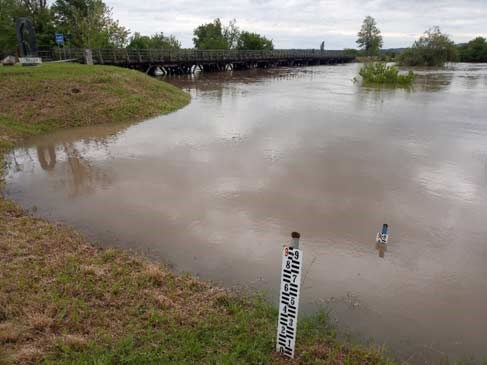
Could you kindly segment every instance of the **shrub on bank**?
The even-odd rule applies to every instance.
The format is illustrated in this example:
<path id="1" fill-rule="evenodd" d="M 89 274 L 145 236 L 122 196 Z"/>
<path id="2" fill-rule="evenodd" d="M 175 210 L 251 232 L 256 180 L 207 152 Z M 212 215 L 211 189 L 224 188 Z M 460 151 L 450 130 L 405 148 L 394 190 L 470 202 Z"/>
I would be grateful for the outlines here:
<path id="1" fill-rule="evenodd" d="M 389 66 L 383 63 L 368 63 L 363 66 L 358 74 L 363 78 L 364 82 L 378 84 L 390 84 L 409 85 L 413 82 L 415 78 L 415 74 L 411 71 L 405 75 L 399 73 L 399 69 L 394 66 Z"/>

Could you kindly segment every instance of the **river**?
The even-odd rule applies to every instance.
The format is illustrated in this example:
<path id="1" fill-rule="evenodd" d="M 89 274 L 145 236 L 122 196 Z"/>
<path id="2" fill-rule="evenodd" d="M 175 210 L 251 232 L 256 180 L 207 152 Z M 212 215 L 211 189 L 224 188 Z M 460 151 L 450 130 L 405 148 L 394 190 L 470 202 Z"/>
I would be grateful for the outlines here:
<path id="1" fill-rule="evenodd" d="M 279 284 L 281 246 L 290 240 L 290 232 L 299 230 L 305 258 L 301 308 L 307 314 L 324 305 L 330 308 L 342 332 L 351 333 L 355 341 L 365 341 L 370 337 L 410 363 L 436 362 L 440 356 L 487 355 L 487 65 L 457 64 L 441 70 L 420 70 L 413 89 L 365 87 L 351 81 L 358 72 L 359 64 L 203 74 L 166 79 L 192 93 L 192 104 L 174 113 L 131 125 L 109 125 L 67 130 L 31 139 L 7 156 L 10 166 L 6 175 L 6 195 L 27 208 L 35 207 L 35 215 L 72 224 L 100 244 L 132 249 L 172 266 L 175 270 L 189 272 L 228 287 L 247 287 L 266 290 L 274 303 Z M 384 257 L 379 257 L 375 244 L 376 234 L 384 222 L 390 225 L 389 243 Z"/>

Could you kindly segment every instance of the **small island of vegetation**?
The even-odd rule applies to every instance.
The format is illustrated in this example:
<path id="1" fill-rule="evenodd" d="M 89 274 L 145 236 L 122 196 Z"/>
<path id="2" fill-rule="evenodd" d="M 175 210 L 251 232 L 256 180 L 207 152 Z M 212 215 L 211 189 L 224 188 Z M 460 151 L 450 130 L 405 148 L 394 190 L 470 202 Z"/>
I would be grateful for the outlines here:
<path id="1" fill-rule="evenodd" d="M 442 67 L 449 62 L 487 62 L 487 40 L 482 37 L 475 38 L 467 43 L 456 45 L 447 34 L 442 33 L 439 26 L 434 26 L 426 30 L 422 36 L 412 44 L 412 46 L 403 50 L 382 50 L 383 39 L 374 17 L 367 16 L 364 20 L 356 42 L 360 49 L 344 49 L 345 54 L 355 57 L 360 61 L 368 63 L 372 61 L 393 62 L 403 66 L 420 67 Z M 399 84 L 403 85 L 410 84 L 414 81 L 414 75 L 411 71 L 406 75 L 400 74 L 396 67 L 377 63 L 367 64 L 359 71 L 365 82 L 384 84 Z"/>
<path id="2" fill-rule="evenodd" d="M 406 74 L 401 74 L 398 68 L 390 65 L 386 65 L 385 63 L 378 62 L 376 63 L 369 63 L 364 65 L 361 69 L 359 73 L 365 83 L 380 84 L 397 85 L 401 85 L 406 86 L 411 85 L 415 78 L 415 74 L 411 71 Z"/>
<path id="3" fill-rule="evenodd" d="M 411 85 L 415 78 L 414 72 L 410 71 L 406 74 L 401 74 L 397 67 L 381 62 L 366 62 L 359 72 L 359 74 L 365 83 L 372 84 L 382 84 L 406 86 Z M 361 48 L 365 55 L 367 55 L 366 61 L 370 60 L 371 56 L 377 54 L 383 43 L 382 36 L 374 18 L 367 16 L 364 20 L 360 31 L 358 35 L 357 43 Z"/>

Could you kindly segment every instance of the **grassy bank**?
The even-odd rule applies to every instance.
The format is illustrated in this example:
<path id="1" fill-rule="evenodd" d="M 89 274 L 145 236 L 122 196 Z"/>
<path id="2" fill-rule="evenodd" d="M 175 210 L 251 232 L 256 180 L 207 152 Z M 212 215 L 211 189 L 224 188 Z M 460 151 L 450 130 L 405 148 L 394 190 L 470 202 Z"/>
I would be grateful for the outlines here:
<path id="1" fill-rule="evenodd" d="M 4 149 L 20 138 L 31 135 L 48 132 L 55 129 L 90 125 L 111 122 L 127 122 L 136 121 L 173 111 L 187 104 L 190 100 L 189 95 L 170 85 L 150 78 L 140 72 L 114 67 L 89 66 L 76 64 L 46 64 L 39 67 L 30 68 L 24 67 L 0 67 L 0 148 Z"/>
<path id="2" fill-rule="evenodd" d="M 96 364 L 391 364 L 378 348 L 356 346 L 339 343 L 324 313 L 302 321 L 298 332 L 297 359 L 290 362 L 273 353 L 277 318 L 276 310 L 260 297 L 234 293 L 184 275 L 176 275 L 166 268 L 120 250 L 103 249 L 87 241 L 77 232 L 64 226 L 34 218 L 11 201 L 0 199 L 0 363 Z M 177 109 L 189 102 L 189 97 L 178 89 L 137 72 L 114 68 L 56 64 L 33 68 L 0 68 L 0 135 L 3 151 L 23 137 L 61 128 L 99 123 L 136 120 Z"/>

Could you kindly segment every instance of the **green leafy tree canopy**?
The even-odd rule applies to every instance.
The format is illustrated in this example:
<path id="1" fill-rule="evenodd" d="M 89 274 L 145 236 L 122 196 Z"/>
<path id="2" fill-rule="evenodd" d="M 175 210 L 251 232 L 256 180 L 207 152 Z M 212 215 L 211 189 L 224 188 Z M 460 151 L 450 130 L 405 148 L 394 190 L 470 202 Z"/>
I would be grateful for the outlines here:
<path id="1" fill-rule="evenodd" d="M 15 23 L 16 19 L 21 13 L 20 9 L 19 4 L 16 0 L 0 0 L 0 49 L 15 49 L 17 45 L 15 29 Z"/>
<path id="2" fill-rule="evenodd" d="M 37 42 L 39 46 L 51 46 L 55 45 L 55 26 L 53 13 L 48 5 L 47 0 L 20 0 L 19 2 L 25 15 L 31 19 L 36 33 Z"/>
<path id="3" fill-rule="evenodd" d="M 181 44 L 174 35 L 166 36 L 162 33 L 157 33 L 151 36 L 144 36 L 137 32 L 136 31 L 132 37 L 129 40 L 128 48 L 139 49 L 181 49 Z"/>
<path id="4" fill-rule="evenodd" d="M 113 19 L 111 9 L 101 0 L 56 0 L 52 7 L 57 25 L 64 33 L 72 35 L 72 45 L 76 47 L 89 48 L 116 47 L 122 47 L 126 45 L 129 32 L 126 28 L 120 25 L 118 21 Z"/>
<path id="5" fill-rule="evenodd" d="M 364 20 L 361 29 L 358 33 L 358 38 L 356 42 L 360 48 L 364 50 L 367 55 L 376 55 L 383 45 L 383 39 L 380 31 L 377 26 L 375 19 L 371 16 L 367 16 Z"/>
<path id="6" fill-rule="evenodd" d="M 237 49 L 242 50 L 273 50 L 274 48 L 273 42 L 265 37 L 258 34 L 245 31 L 240 33 L 239 38 L 237 42 Z"/>
<path id="7" fill-rule="evenodd" d="M 441 67 L 447 62 L 458 61 L 458 51 L 453 41 L 445 34 L 443 34 L 438 26 L 435 26 L 423 32 L 425 33 L 416 41 L 414 43 L 411 48 L 406 49 L 399 57 L 399 62 L 404 65 L 413 66 L 436 66 Z"/>
<path id="8" fill-rule="evenodd" d="M 240 35 L 240 31 L 236 24 L 236 19 L 232 19 L 227 26 L 223 27 L 223 37 L 225 40 L 227 44 L 229 49 L 235 49 L 237 45 Z"/>
<path id="9" fill-rule="evenodd" d="M 476 37 L 476 38 L 465 44 L 459 46 L 458 48 L 460 56 L 460 60 L 463 62 L 487 62 L 487 42 L 485 38 L 481 37 Z"/>
<path id="10" fill-rule="evenodd" d="M 274 47 L 273 42 L 265 37 L 256 33 L 246 31 L 242 31 L 237 27 L 235 18 L 229 22 L 227 26 L 223 26 L 220 19 L 216 18 L 213 22 L 200 25 L 194 31 L 194 36 L 193 40 L 195 48 L 200 49 L 218 49 L 261 50 L 272 50 Z"/>
<path id="11" fill-rule="evenodd" d="M 193 40 L 195 48 L 200 49 L 229 49 L 230 46 L 226 38 L 224 37 L 222 23 L 221 25 L 221 20 L 218 18 L 213 21 L 213 22 L 200 25 L 194 31 L 194 35 Z"/>
<path id="12" fill-rule="evenodd" d="M 55 27 L 53 16 L 46 0 L 0 0 L 0 49 L 7 49 L 11 50 L 17 48 L 16 30 L 15 29 L 17 17 L 26 17 L 31 20 L 36 33 L 37 43 L 40 46 L 51 46 L 55 43 L 54 39 Z"/>

